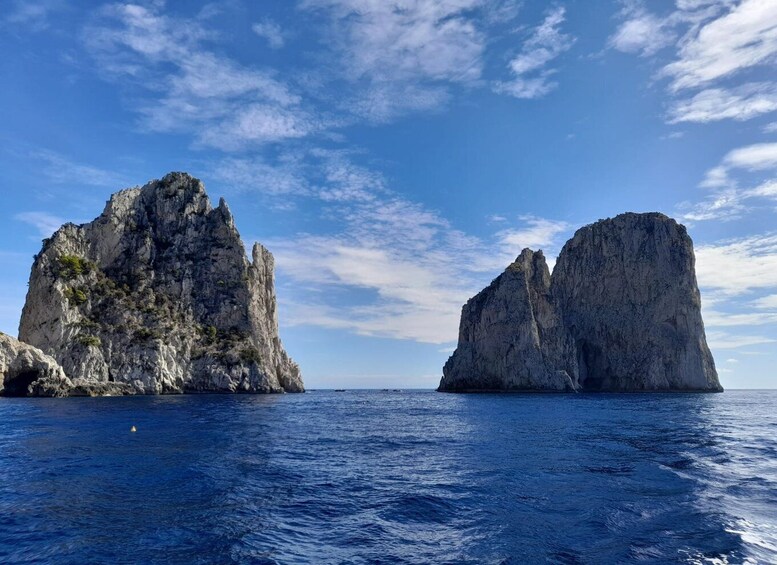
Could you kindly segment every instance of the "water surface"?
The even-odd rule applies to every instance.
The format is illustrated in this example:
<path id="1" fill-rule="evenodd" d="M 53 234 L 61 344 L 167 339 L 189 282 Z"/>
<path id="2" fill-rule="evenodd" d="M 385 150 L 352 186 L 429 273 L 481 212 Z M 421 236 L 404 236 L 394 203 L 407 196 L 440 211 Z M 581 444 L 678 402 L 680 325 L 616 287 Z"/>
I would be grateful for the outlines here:
<path id="1" fill-rule="evenodd" d="M 0 562 L 7 563 L 495 563 L 597 563 L 626 561 L 708 563 L 777 562 L 777 391 L 731 391 L 721 394 L 450 395 L 431 392 L 316 392 L 299 395 L 257 396 L 222 395 L 67 399 L 0 399 Z"/>

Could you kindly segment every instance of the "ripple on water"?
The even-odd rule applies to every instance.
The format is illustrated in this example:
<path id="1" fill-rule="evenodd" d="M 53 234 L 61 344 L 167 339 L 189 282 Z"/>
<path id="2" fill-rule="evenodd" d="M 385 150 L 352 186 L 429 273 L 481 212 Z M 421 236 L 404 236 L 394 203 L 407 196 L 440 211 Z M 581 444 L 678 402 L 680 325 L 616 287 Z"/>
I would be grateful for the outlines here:
<path id="1" fill-rule="evenodd" d="M 777 393 L 732 391 L 721 395 L 447 395 L 428 392 L 356 392 L 341 394 L 325 392 L 270 397 L 230 396 L 82 399 L 0 399 L 0 562 L 223 563 L 581 563 L 626 561 L 707 563 L 777 562 Z M 137 425 L 138 433 L 128 434 L 129 424 Z"/>

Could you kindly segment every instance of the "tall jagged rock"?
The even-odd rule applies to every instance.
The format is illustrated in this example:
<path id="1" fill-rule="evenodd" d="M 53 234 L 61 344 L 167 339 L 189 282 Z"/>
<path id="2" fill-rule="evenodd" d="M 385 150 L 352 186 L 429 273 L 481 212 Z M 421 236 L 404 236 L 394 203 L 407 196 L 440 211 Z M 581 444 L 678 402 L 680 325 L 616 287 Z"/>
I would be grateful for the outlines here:
<path id="1" fill-rule="evenodd" d="M 47 240 L 34 262 L 20 326 L 20 338 L 54 357 L 77 386 L 114 383 L 134 393 L 227 392 L 296 392 L 304 390 L 297 365 L 287 357 L 279 339 L 272 254 L 256 243 L 249 262 L 231 214 L 223 199 L 213 209 L 200 181 L 184 173 L 171 173 L 160 180 L 113 194 L 101 216 L 85 225 L 66 224 Z"/>
<path id="2" fill-rule="evenodd" d="M 580 228 L 563 248 L 553 272 L 551 289 L 561 308 L 565 324 L 576 343 L 581 386 L 584 390 L 599 391 L 687 390 L 710 391 L 722 390 L 706 340 L 702 318 L 700 296 L 695 275 L 695 261 L 692 242 L 684 226 L 660 213 L 627 213 Z"/>
<path id="3" fill-rule="evenodd" d="M 502 390 L 536 390 L 571 391 L 577 389 L 577 372 L 574 345 L 564 329 L 550 294 L 550 275 L 543 253 L 525 249 L 513 263 L 485 289 L 466 303 L 462 310 L 458 347 L 445 365 L 439 391 Z"/>
<path id="4" fill-rule="evenodd" d="M 458 347 L 445 366 L 439 390 L 450 391 L 502 390 L 663 391 L 722 391 L 705 335 L 695 274 L 693 245 L 684 227 L 659 213 L 638 214 L 628 213 L 581 228 L 564 246 L 550 278 L 541 254 L 525 250 L 514 264 L 463 307 Z"/>

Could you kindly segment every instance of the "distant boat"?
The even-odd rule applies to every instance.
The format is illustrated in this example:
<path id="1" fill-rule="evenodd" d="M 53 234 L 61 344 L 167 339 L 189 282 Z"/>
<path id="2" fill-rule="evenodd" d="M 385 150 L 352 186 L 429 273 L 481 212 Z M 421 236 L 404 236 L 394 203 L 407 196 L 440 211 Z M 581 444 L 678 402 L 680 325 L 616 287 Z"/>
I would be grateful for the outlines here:
<path id="1" fill-rule="evenodd" d="M 335 389 L 335 392 L 346 392 L 346 389 Z"/>

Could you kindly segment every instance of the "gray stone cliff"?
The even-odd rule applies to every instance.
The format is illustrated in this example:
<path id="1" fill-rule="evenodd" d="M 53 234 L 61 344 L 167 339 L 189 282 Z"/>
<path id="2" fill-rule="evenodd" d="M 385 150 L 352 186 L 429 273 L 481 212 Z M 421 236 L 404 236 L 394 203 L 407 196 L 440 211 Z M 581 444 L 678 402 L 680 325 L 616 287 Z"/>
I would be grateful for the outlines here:
<path id="1" fill-rule="evenodd" d="M 38 349 L 0 332 L 0 394 L 6 396 L 66 396 L 73 387 L 73 383 L 66 376 L 63 370 L 55 360 Z"/>
<path id="2" fill-rule="evenodd" d="M 628 213 L 581 228 L 564 247 L 550 277 L 542 255 L 525 249 L 516 262 L 463 308 L 457 349 L 445 365 L 439 391 L 525 390 L 546 391 L 722 391 L 706 340 L 695 273 L 693 245 L 684 227 L 664 215 Z"/>
<path id="3" fill-rule="evenodd" d="M 445 365 L 440 389 L 452 391 L 494 390 L 538 390 L 571 391 L 577 389 L 577 372 L 575 350 L 571 339 L 564 330 L 550 294 L 550 274 L 542 252 L 525 249 L 517 259 L 485 289 L 466 303 L 462 310 L 458 347 Z"/>
<path id="4" fill-rule="evenodd" d="M 684 226 L 659 213 L 640 214 L 628 213 L 581 228 L 562 249 L 553 273 L 551 289 L 559 301 L 565 324 L 576 343 L 581 386 L 585 390 L 628 391 L 721 390 L 712 356 L 707 345 L 701 313 L 701 302 L 695 274 L 695 261 L 692 242 Z"/>
<path id="5" fill-rule="evenodd" d="M 304 390 L 298 366 L 286 354 L 279 339 L 274 282 L 274 261 L 269 251 L 256 243 L 249 262 L 229 209 L 223 200 L 213 209 L 200 181 L 184 173 L 171 173 L 160 180 L 113 194 L 100 217 L 85 225 L 66 224 L 47 240 L 34 262 L 18 337 L 56 359 L 77 388 L 90 392 L 151 394 L 191 392 L 300 392 Z"/>

